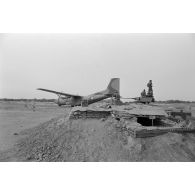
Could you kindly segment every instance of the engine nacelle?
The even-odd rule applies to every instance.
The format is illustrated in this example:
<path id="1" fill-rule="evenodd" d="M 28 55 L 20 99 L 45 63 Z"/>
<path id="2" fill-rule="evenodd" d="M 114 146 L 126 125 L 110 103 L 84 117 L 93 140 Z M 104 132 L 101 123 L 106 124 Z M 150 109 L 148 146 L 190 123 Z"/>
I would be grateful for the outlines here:
<path id="1" fill-rule="evenodd" d="M 57 104 L 58 104 L 58 106 L 66 105 L 70 105 L 70 99 L 72 98 L 60 97 L 54 102 Z"/>

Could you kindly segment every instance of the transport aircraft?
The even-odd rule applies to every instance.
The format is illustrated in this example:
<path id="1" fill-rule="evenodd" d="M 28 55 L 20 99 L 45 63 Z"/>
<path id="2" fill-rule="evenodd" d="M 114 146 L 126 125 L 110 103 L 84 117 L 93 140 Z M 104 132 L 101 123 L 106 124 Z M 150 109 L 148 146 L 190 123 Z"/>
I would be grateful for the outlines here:
<path id="1" fill-rule="evenodd" d="M 58 95 L 58 99 L 54 102 L 60 106 L 65 105 L 73 107 L 76 106 L 88 106 L 88 105 L 105 99 L 110 98 L 120 99 L 120 79 L 118 78 L 112 78 L 108 86 L 105 90 L 86 96 L 75 95 L 67 93 L 50 90 L 41 88 L 36 89 L 39 90 L 41 90 L 47 92 L 53 93 L 57 95 Z"/>

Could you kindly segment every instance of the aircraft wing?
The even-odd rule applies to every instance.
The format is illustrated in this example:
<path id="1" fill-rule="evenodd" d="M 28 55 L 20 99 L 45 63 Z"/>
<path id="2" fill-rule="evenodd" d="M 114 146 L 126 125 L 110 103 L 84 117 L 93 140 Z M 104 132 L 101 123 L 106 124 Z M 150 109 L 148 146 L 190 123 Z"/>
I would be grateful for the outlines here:
<path id="1" fill-rule="evenodd" d="M 70 94 L 61 92 L 59 92 L 51 90 L 40 88 L 36 89 L 39 90 L 48 92 L 53 93 L 57 95 L 63 95 L 69 97 L 79 97 L 77 98 L 81 97 L 82 97 L 82 96 Z"/>

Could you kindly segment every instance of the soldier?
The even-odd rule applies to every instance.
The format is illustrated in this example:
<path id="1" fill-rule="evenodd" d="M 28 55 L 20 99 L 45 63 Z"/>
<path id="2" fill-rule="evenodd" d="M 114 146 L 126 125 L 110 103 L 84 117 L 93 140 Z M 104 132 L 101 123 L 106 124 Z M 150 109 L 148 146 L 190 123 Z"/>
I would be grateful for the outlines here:
<path id="1" fill-rule="evenodd" d="M 152 85 L 152 81 L 151 79 L 147 85 L 148 89 L 148 93 L 146 94 L 150 97 L 153 97 L 153 92 Z"/>
<path id="2" fill-rule="evenodd" d="M 146 93 L 145 88 L 141 93 L 141 97 L 146 97 Z"/>

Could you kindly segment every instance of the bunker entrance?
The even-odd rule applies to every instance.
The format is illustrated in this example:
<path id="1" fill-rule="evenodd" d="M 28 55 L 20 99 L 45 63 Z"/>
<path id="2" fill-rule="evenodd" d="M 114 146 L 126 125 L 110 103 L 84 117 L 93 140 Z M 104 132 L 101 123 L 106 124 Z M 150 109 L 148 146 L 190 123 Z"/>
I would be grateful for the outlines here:
<path id="1" fill-rule="evenodd" d="M 147 117 L 137 117 L 137 122 L 141 124 L 143 126 L 163 126 L 163 125 L 160 118 L 151 119 Z"/>

